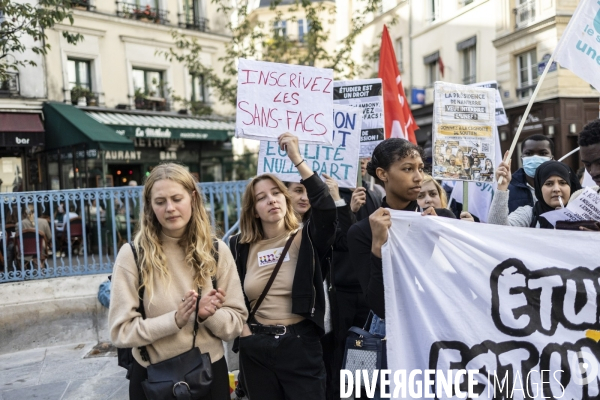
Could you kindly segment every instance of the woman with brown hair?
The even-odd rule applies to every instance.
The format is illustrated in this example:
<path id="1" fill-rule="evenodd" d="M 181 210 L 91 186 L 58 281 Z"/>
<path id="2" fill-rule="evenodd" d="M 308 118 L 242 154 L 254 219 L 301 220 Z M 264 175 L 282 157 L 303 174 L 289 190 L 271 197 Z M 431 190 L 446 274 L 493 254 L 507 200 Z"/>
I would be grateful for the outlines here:
<path id="1" fill-rule="evenodd" d="M 117 347 L 133 348 L 133 362 L 129 392 L 132 399 L 146 399 L 142 384 L 148 377 L 146 367 L 188 352 L 193 343 L 204 353 L 210 353 L 213 377 L 209 393 L 203 400 L 224 400 L 229 398 L 228 370 L 224 355 L 222 340 L 232 340 L 239 335 L 247 315 L 239 279 L 231 252 L 223 242 L 216 241 L 196 183 L 192 175 L 180 165 L 169 163 L 155 167 L 147 179 L 143 193 L 143 207 L 139 230 L 132 245 L 125 245 L 120 249 L 113 270 L 109 318 L 111 339 Z M 141 286 L 144 290 L 142 300 L 138 295 Z M 145 317 L 137 310 L 143 306 Z M 197 320 L 197 333 L 193 329 Z"/>
<path id="2" fill-rule="evenodd" d="M 288 132 L 278 137 L 280 147 L 287 150 L 288 157 L 297 169 L 306 188 L 312 215 L 300 229 L 288 191 L 283 183 L 273 175 L 264 174 L 252 179 L 244 193 L 239 234 L 231 238 L 230 246 L 235 259 L 246 297 L 246 304 L 251 313 L 239 340 L 240 366 L 247 395 L 252 400 L 302 400 L 307 399 L 324 400 L 326 377 L 320 338 L 324 331 L 325 296 L 323 286 L 327 263 L 324 258 L 333 243 L 336 227 L 336 207 L 327 187 L 308 166 L 299 151 L 297 138 Z M 271 261 L 260 261 L 266 255 L 274 255 Z"/>

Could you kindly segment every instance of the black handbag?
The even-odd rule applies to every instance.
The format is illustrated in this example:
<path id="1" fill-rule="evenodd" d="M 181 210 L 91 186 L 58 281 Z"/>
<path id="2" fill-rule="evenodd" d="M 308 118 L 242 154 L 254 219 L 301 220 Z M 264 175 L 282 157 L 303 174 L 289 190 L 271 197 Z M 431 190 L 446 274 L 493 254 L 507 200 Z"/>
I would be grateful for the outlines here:
<path id="1" fill-rule="evenodd" d="M 367 370 L 369 378 L 371 381 L 374 371 L 387 368 L 386 347 L 386 338 L 380 335 L 372 334 L 365 329 L 367 324 L 363 328 L 353 327 L 349 329 L 346 341 L 343 363 L 343 369 L 347 369 L 354 375 L 356 370 Z M 363 378 L 361 380 L 361 386 L 365 387 Z M 379 386 L 380 378 L 378 375 L 377 386 Z M 367 323 L 371 320 L 368 317 Z"/>
<path id="2" fill-rule="evenodd" d="M 148 379 L 142 382 L 142 387 L 146 396 L 150 400 L 160 400 L 167 399 L 190 400 L 199 399 L 205 396 L 209 393 L 213 378 L 212 365 L 209 353 L 200 353 L 200 350 L 195 345 L 198 326 L 198 319 L 196 316 L 194 324 L 192 348 L 186 352 L 155 364 L 150 364 L 147 368 Z M 197 309 L 200 299 L 198 295 L 196 306 Z"/>

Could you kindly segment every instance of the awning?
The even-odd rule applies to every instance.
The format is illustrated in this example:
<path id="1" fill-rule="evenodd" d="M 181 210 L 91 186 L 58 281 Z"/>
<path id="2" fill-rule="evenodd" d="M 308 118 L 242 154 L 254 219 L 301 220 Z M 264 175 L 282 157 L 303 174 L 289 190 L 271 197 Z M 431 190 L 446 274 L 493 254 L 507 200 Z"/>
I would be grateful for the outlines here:
<path id="1" fill-rule="evenodd" d="M 54 102 L 49 102 L 44 104 L 43 108 L 47 138 L 47 142 L 46 149 L 53 149 L 80 145 L 86 144 L 89 149 L 108 150 L 134 150 L 134 146 L 132 141 L 119 135 L 112 129 L 98 122 L 79 109 L 69 104 Z"/>
<path id="2" fill-rule="evenodd" d="M 44 146 L 44 127 L 39 113 L 2 112 L 0 115 L 0 147 L 21 147 Z"/>
<path id="3" fill-rule="evenodd" d="M 93 118 L 97 121 L 114 129 L 118 134 L 123 135 L 129 138 L 161 138 L 191 140 L 205 140 L 224 141 L 234 135 L 235 128 L 235 124 L 230 122 L 218 121 L 189 117 L 135 114 L 131 113 L 113 112 L 86 111 L 87 115 Z"/>

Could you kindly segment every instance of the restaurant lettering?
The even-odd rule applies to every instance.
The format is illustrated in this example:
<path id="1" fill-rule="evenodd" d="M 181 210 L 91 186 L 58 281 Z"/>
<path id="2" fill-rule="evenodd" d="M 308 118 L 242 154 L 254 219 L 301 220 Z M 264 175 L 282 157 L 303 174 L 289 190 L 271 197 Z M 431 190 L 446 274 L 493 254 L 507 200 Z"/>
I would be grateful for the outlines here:
<path id="1" fill-rule="evenodd" d="M 175 147 L 182 150 L 185 146 L 185 141 L 178 139 L 167 139 L 155 138 L 151 139 L 137 138 L 133 138 L 135 148 L 136 147 L 159 148 L 168 148 Z"/>
<path id="2" fill-rule="evenodd" d="M 167 128 L 166 129 L 156 128 L 152 128 L 148 127 L 144 128 L 136 127 L 135 132 L 135 136 L 138 137 L 162 138 L 170 138 L 172 135 L 171 131 Z"/>
<path id="3" fill-rule="evenodd" d="M 106 160 L 141 160 L 141 151 L 106 151 L 106 155 L 105 156 Z"/>

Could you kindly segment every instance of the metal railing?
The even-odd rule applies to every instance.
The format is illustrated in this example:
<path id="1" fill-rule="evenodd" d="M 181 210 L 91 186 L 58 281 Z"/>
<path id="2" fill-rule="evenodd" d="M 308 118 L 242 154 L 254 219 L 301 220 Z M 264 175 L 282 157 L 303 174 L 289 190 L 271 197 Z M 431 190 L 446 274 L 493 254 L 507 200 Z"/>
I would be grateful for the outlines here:
<path id="1" fill-rule="evenodd" d="M 203 32 L 208 32 L 208 24 L 209 20 L 205 18 L 186 14 L 183 13 L 178 14 L 179 18 L 179 23 L 180 27 L 190 29 L 197 30 Z"/>
<path id="2" fill-rule="evenodd" d="M 519 29 L 529 25 L 532 21 L 533 22 L 536 16 L 536 0 L 529 0 L 519 5 L 512 10 L 515 15 L 515 29 Z"/>
<path id="3" fill-rule="evenodd" d="M 156 7 L 152 7 L 148 5 L 139 5 L 135 3 L 123 2 L 116 1 L 117 12 L 117 16 L 143 21 L 153 22 L 162 24 L 166 24 L 169 22 L 167 18 L 168 12 L 167 10 L 163 10 Z"/>
<path id="4" fill-rule="evenodd" d="M 19 93 L 19 73 L 8 72 L 8 78 L 0 81 L 0 95 L 10 95 Z"/>
<path id="5" fill-rule="evenodd" d="M 0 283 L 28 280 L 103 273 L 110 273 L 120 247 L 133 239 L 142 210 L 141 198 L 143 187 L 127 187 L 29 192 L 5 193 L 0 195 Z M 234 232 L 241 213 L 241 199 L 248 181 L 232 181 L 199 184 L 212 225 L 218 235 Z"/>
<path id="6" fill-rule="evenodd" d="M 76 9 L 91 11 L 95 10 L 96 7 L 94 5 L 90 4 L 91 0 L 71 0 L 71 6 Z"/>

